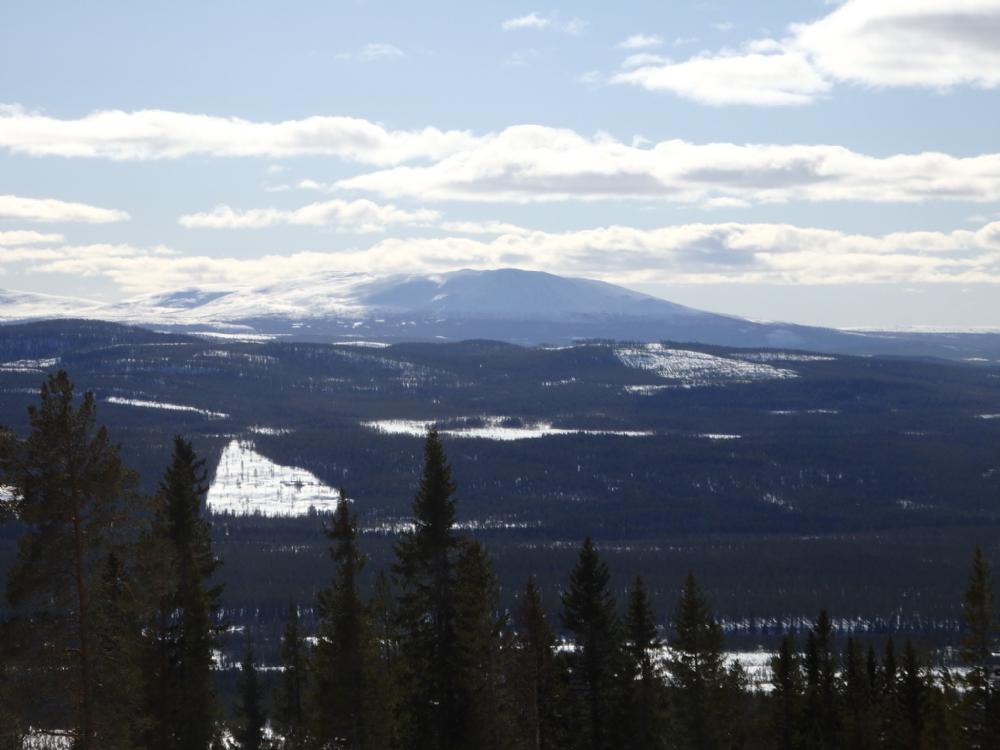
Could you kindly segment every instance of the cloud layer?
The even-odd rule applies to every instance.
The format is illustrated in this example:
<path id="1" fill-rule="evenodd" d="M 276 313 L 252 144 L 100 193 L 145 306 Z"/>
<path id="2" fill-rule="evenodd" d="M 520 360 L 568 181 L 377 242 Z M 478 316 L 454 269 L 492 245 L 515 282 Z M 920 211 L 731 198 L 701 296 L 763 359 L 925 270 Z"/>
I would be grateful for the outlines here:
<path id="1" fill-rule="evenodd" d="M 240 211 L 222 204 L 210 212 L 183 215 L 178 222 L 188 228 L 237 229 L 258 229 L 284 225 L 330 227 L 362 233 L 380 232 L 393 225 L 418 225 L 431 223 L 440 217 L 439 212 L 426 209 L 410 211 L 401 209 L 391 205 L 381 205 L 369 200 L 362 199 L 350 201 L 336 199 L 310 204 L 297 209 L 287 210 L 272 208 L 258 208 Z"/>
<path id="2" fill-rule="evenodd" d="M 1000 201 L 1000 153 L 962 158 L 940 153 L 903 154 L 878 158 L 833 145 L 697 144 L 672 139 L 647 147 L 627 145 L 606 136 L 588 138 L 569 130 L 527 125 L 513 127 L 478 141 L 475 148 L 456 153 L 428 166 L 401 166 L 341 180 L 334 187 L 372 192 L 389 197 L 415 197 L 423 200 L 509 202 L 640 199 L 717 206 L 781 203 L 793 201 L 854 201 L 915 203 L 933 200 L 984 202 Z"/>
<path id="3" fill-rule="evenodd" d="M 816 22 L 790 25 L 787 37 L 750 40 L 738 49 L 705 52 L 683 61 L 662 59 L 616 73 L 611 82 L 635 85 L 652 91 L 666 91 L 707 104 L 792 105 L 806 104 L 827 93 L 837 82 L 873 87 L 910 87 L 945 89 L 963 86 L 991 89 L 1000 86 L 1000 0 L 878 0 L 848 0 Z"/>
<path id="4" fill-rule="evenodd" d="M 597 278 L 624 284 L 651 283 L 691 284 L 712 283 L 843 284 L 890 283 L 1000 283 L 1000 221 L 975 230 L 897 233 L 876 236 L 781 224 L 688 224 L 647 230 L 621 226 L 555 233 L 516 228 L 486 240 L 473 237 L 387 238 L 372 245 L 335 252 L 303 252 L 249 259 L 181 255 L 164 248 L 143 249 L 124 245 L 104 245 L 2 248 L 0 268 L 18 265 L 23 272 L 107 277 L 129 293 L 159 291 L 192 284 L 251 285 L 264 278 L 277 282 L 329 271 L 436 272 L 460 267 L 487 268 L 514 266 Z"/>
<path id="5" fill-rule="evenodd" d="M 334 116 L 317 116 L 279 122 L 256 122 L 238 118 L 155 110 L 124 111 L 114 110 L 98 111 L 76 119 L 59 119 L 28 111 L 18 106 L 0 106 L 0 148 L 29 155 L 98 158 L 129 160 L 172 159 L 195 155 L 281 158 L 301 156 L 331 156 L 379 165 L 396 164 L 415 159 L 437 159 L 475 144 L 476 138 L 465 131 L 444 131 L 434 128 L 410 131 L 390 130 L 364 119 Z"/>
<path id="6" fill-rule="evenodd" d="M 102 224 L 126 221 L 131 217 L 123 211 L 92 206 L 88 204 L 51 199 L 26 198 L 8 194 L 0 196 L 0 218 L 43 223 L 77 222 L 81 223 Z"/>

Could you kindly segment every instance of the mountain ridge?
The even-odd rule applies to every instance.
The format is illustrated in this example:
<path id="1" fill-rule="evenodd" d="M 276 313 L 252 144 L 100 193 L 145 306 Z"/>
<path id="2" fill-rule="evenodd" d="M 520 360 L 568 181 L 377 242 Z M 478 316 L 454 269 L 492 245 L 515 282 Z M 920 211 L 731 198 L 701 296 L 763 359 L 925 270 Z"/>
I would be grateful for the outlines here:
<path id="1" fill-rule="evenodd" d="M 257 335 L 307 341 L 330 342 L 372 339 L 383 341 L 494 339 L 523 345 L 571 343 L 583 339 L 693 342 L 712 345 L 779 348 L 841 353 L 944 357 L 951 359 L 1000 359 L 1000 334 L 950 333 L 862 332 L 747 319 L 703 311 L 606 282 L 514 268 L 488 270 L 465 269 L 438 274 L 410 274 L 332 273 L 247 287 L 195 286 L 149 294 L 114 303 L 0 290 L 0 321 L 9 323 L 43 319 L 86 318 L 180 332 Z"/>

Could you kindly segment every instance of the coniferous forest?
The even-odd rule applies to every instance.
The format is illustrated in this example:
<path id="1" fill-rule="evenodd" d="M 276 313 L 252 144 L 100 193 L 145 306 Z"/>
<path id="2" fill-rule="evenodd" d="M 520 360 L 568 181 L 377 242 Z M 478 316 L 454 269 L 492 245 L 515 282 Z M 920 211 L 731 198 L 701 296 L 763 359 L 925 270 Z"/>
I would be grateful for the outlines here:
<path id="1" fill-rule="evenodd" d="M 639 570 L 625 597 L 616 597 L 600 546 L 585 538 L 557 596 L 547 597 L 532 577 L 522 582 L 514 607 L 505 607 L 487 544 L 457 530 L 457 488 L 442 442 L 433 430 L 427 435 L 410 524 L 397 535 L 392 565 L 370 572 L 351 503 L 344 501 L 326 521 L 327 583 L 308 601 L 289 600 L 276 660 L 265 660 L 253 621 L 229 622 L 221 605 L 220 566 L 205 508 L 206 469 L 191 443 L 179 436 L 154 493 L 144 493 L 108 430 L 99 424 L 93 395 L 76 393 L 65 371 L 44 383 L 24 437 L 0 432 L 0 514 L 17 534 L 17 558 L 7 574 L 0 647 L 0 750 L 50 746 L 92 750 L 207 750 L 211 748 L 416 748 L 584 748 L 1000 748 L 999 627 L 992 571 L 979 549 L 972 551 L 967 587 L 953 595 L 962 602 L 964 625 L 946 658 L 908 639 L 841 637 L 829 612 L 819 612 L 804 635 L 786 634 L 771 659 L 767 681 L 752 680 L 739 660 L 728 655 L 722 629 L 694 570 L 678 584 L 669 620 L 662 622 Z M 222 651 L 238 639 L 239 664 L 229 664 Z"/>

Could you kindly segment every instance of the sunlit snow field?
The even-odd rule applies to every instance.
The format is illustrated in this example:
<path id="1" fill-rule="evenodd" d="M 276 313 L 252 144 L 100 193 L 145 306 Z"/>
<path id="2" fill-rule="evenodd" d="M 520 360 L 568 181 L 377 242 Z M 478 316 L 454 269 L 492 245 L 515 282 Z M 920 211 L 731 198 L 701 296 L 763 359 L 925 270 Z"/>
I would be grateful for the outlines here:
<path id="1" fill-rule="evenodd" d="M 230 513 L 238 515 L 258 513 L 270 517 L 306 515 L 312 507 L 318 512 L 333 512 L 340 498 L 340 492 L 325 484 L 309 471 L 296 467 L 279 465 L 257 452 L 253 441 L 233 440 L 224 449 L 207 496 L 207 506 L 212 513 Z"/>

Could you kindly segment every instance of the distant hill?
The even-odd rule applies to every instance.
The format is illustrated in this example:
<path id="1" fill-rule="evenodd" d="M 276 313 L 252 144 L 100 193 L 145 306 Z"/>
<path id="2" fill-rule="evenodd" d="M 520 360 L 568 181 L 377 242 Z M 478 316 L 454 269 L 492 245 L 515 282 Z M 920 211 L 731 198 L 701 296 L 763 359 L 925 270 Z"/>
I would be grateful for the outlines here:
<path id="1" fill-rule="evenodd" d="M 246 288 L 188 288 L 144 296 L 113 304 L 0 290 L 0 321 L 10 322 L 51 318 L 90 318 L 184 332 L 255 334 L 318 342 L 373 340 L 388 342 L 491 339 L 521 344 L 562 344 L 591 339 L 693 342 L 719 346 L 788 348 L 827 352 L 1000 360 L 1000 335 L 963 333 L 864 333 L 772 322 L 759 322 L 701 311 L 604 282 L 515 269 L 465 270 L 433 275 L 387 275 L 332 273 Z"/>

